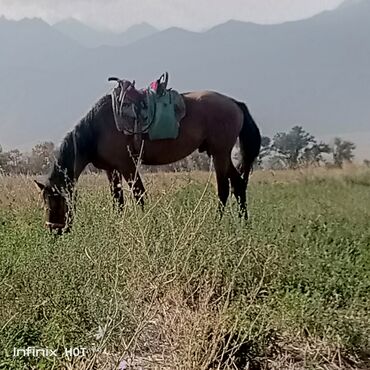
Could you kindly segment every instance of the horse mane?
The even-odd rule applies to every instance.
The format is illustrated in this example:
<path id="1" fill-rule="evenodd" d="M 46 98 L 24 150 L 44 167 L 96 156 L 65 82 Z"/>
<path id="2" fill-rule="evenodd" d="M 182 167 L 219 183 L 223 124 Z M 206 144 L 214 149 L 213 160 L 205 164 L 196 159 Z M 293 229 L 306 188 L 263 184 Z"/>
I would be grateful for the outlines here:
<path id="1" fill-rule="evenodd" d="M 72 184 L 75 180 L 75 170 L 76 162 L 80 157 L 84 160 L 90 160 L 96 152 L 97 146 L 97 135 L 95 122 L 97 121 L 102 110 L 108 103 L 111 104 L 111 95 L 105 95 L 96 103 L 94 105 L 89 111 L 63 139 L 60 146 L 49 176 L 49 180 L 54 180 L 52 182 L 65 188 L 68 184 Z"/>

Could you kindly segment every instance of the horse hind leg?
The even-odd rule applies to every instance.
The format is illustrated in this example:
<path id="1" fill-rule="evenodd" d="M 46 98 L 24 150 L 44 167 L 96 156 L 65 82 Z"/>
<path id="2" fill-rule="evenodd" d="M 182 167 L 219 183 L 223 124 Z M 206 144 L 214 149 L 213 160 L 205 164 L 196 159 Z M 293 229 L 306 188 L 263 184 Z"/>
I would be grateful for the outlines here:
<path id="1" fill-rule="evenodd" d="M 237 170 L 231 162 L 230 167 L 229 175 L 232 189 L 232 191 L 237 201 L 239 209 L 239 217 L 243 217 L 246 221 L 248 219 L 247 202 L 247 180 L 243 179 L 241 175 Z"/>
<path id="2" fill-rule="evenodd" d="M 214 156 L 214 164 L 216 175 L 217 184 L 217 188 L 219 200 L 219 209 L 220 217 L 222 218 L 224 211 L 229 195 L 230 191 L 229 176 L 229 171 L 230 161 L 229 156 Z"/>

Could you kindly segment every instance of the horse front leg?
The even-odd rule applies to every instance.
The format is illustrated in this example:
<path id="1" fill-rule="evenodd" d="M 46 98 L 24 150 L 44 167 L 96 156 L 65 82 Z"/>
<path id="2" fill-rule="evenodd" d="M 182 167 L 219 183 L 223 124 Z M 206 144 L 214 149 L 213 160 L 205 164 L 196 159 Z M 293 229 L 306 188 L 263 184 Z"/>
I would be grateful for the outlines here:
<path id="1" fill-rule="evenodd" d="M 145 189 L 141 178 L 138 172 L 134 161 L 130 158 L 125 161 L 125 167 L 121 169 L 121 173 L 122 173 L 124 178 L 128 184 L 130 188 L 137 203 L 141 206 L 142 210 L 144 210 L 144 201 Z"/>
<path id="2" fill-rule="evenodd" d="M 118 211 L 122 211 L 124 204 L 124 197 L 122 183 L 122 176 L 120 172 L 116 170 L 112 170 L 110 171 L 106 171 L 108 179 L 110 186 L 111 193 L 113 197 L 113 200 L 114 206 L 118 206 Z"/>

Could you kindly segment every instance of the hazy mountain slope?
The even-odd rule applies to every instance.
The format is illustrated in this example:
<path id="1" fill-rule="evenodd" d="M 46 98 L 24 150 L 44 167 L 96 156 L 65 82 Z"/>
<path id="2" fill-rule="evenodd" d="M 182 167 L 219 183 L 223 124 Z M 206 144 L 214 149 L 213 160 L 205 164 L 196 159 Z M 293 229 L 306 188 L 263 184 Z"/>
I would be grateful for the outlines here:
<path id="1" fill-rule="evenodd" d="M 31 71 L 35 68 L 57 69 L 67 64 L 73 64 L 73 59 L 77 57 L 81 51 L 81 46 L 76 42 L 57 31 L 52 29 L 48 24 L 40 19 L 26 19 L 19 21 L 11 21 L 4 18 L 0 18 L 0 39 L 1 51 L 0 64 L 1 72 L 6 72 L 5 68 L 11 67 L 30 68 Z"/>
<path id="2" fill-rule="evenodd" d="M 103 31 L 97 30 L 86 25 L 72 18 L 68 18 L 53 25 L 53 29 L 54 28 L 63 34 L 74 40 L 78 42 L 82 45 L 86 47 L 95 47 L 100 45 L 109 44 L 109 39 L 115 36 L 115 34 L 111 32 L 107 31 Z"/>
<path id="3" fill-rule="evenodd" d="M 116 40 L 112 40 L 112 44 L 115 45 L 126 45 L 155 34 L 155 33 L 160 32 L 156 28 L 149 24 L 144 22 L 140 24 L 134 25 L 128 28 L 127 30 L 122 33 L 117 35 L 115 39 Z"/>
<path id="4" fill-rule="evenodd" d="M 121 58 L 118 51 L 113 51 L 112 60 L 119 60 L 127 55 L 136 57 L 136 63 L 132 63 L 126 56 L 125 65 L 127 72 L 130 76 L 143 76 L 145 80 L 166 68 L 172 70 L 172 81 L 174 86 L 179 86 L 185 90 L 207 88 L 217 89 L 249 102 L 252 110 L 257 114 L 265 131 L 269 133 L 299 123 L 319 133 L 330 133 L 369 129 L 370 71 L 368 67 L 370 59 L 370 44 L 367 39 L 370 32 L 370 14 L 368 10 L 368 2 L 360 9 L 351 9 L 350 15 L 340 9 L 325 13 L 308 20 L 273 26 L 261 26 L 233 21 L 215 28 L 204 34 L 192 34 L 176 29 L 171 29 L 141 41 L 122 50 Z M 145 56 L 153 49 L 149 64 Z"/>
<path id="5" fill-rule="evenodd" d="M 56 23 L 53 27 L 62 33 L 86 47 L 96 47 L 104 45 L 115 46 L 123 46 L 137 41 L 158 32 L 156 28 L 146 23 L 135 25 L 129 28 L 124 32 L 120 33 L 116 33 L 108 31 L 98 30 L 94 29 L 72 18 Z"/>
<path id="6" fill-rule="evenodd" d="M 110 91 L 106 80 L 109 75 L 116 75 L 137 80 L 138 85 L 145 85 L 166 70 L 170 72 L 172 87 L 180 90 L 215 89 L 247 102 L 265 134 L 272 134 L 279 130 L 285 130 L 296 124 L 301 124 L 318 136 L 333 136 L 337 133 L 370 132 L 370 44 L 367 39 L 370 32 L 370 1 L 361 0 L 303 21 L 265 26 L 233 21 L 228 22 L 203 33 L 190 32 L 175 28 L 156 33 L 124 47 L 114 47 L 106 46 L 93 49 L 84 48 L 53 28 L 42 25 L 43 31 L 28 40 L 25 50 L 20 37 L 4 38 L 0 21 L 0 42 L 7 41 L 5 64 L 0 58 L 0 143 L 5 146 L 25 144 L 49 138 L 60 140 L 63 133 L 75 123 L 104 91 Z M 21 29 L 27 25 L 21 23 Z"/>
<path id="7" fill-rule="evenodd" d="M 68 126 L 72 124 L 71 120 L 81 116 L 81 106 L 85 101 L 91 103 L 98 95 L 99 88 L 89 70 L 85 75 L 86 58 L 89 58 L 88 51 L 77 43 L 54 29 L 44 22 L 38 19 L 28 19 L 17 22 L 2 19 L 0 21 L 0 43 L 1 47 L 0 70 L 0 141 L 5 147 L 14 146 L 25 146 L 48 137 L 53 139 L 61 136 Z"/>

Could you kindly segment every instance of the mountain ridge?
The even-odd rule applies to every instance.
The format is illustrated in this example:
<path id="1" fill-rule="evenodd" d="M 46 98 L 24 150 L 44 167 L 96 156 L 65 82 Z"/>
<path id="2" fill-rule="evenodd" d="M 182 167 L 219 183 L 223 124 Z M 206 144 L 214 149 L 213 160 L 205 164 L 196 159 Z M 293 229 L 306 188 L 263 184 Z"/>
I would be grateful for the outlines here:
<path id="1" fill-rule="evenodd" d="M 56 23 L 51 26 L 65 35 L 78 42 L 83 46 L 92 48 L 102 46 L 124 46 L 139 40 L 142 38 L 149 36 L 160 31 L 148 23 L 144 22 L 130 26 L 123 32 L 115 32 L 108 30 L 100 30 L 90 26 L 73 18 L 69 18 Z"/>
<path id="2" fill-rule="evenodd" d="M 51 26 L 51 41 L 47 39 L 48 31 L 43 36 L 43 47 L 32 41 L 32 46 L 26 49 L 27 53 L 17 53 L 20 47 L 4 48 L 5 54 L 0 61 L 0 144 L 12 146 L 44 140 L 60 140 L 64 135 L 94 103 L 103 94 L 113 87 L 106 82 L 110 75 L 137 80 L 137 86 L 145 86 L 165 71 L 170 71 L 170 86 L 181 91 L 209 89 L 215 90 L 246 102 L 265 135 L 270 135 L 299 124 L 318 137 L 355 132 L 370 132 L 370 109 L 367 103 L 370 99 L 370 46 L 366 38 L 370 31 L 370 14 L 363 10 L 369 7 L 360 3 L 320 14 L 305 20 L 283 23 L 279 25 L 260 25 L 249 22 L 229 21 L 202 32 L 188 31 L 174 27 L 157 32 L 124 46 L 104 46 L 96 48 L 87 48 L 59 32 Z M 8 30 L 8 38 L 21 44 Z"/>

